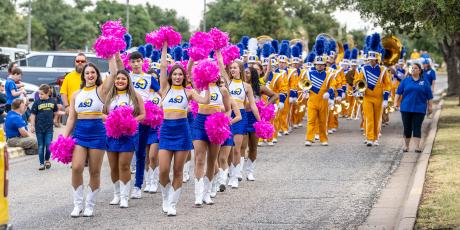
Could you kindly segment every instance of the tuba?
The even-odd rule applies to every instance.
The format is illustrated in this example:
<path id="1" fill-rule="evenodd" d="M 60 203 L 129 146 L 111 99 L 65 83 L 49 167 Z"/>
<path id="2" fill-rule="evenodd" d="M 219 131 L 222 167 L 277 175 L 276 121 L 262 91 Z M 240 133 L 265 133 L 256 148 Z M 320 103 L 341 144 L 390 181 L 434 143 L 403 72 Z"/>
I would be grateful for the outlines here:
<path id="1" fill-rule="evenodd" d="M 270 42 L 274 39 L 272 38 L 271 37 L 266 35 L 262 35 L 262 36 L 257 37 L 257 42 L 258 40 L 259 45 L 262 45 L 268 42 Z"/>
<path id="2" fill-rule="evenodd" d="M 396 36 L 392 35 L 391 36 L 387 36 L 383 38 L 381 42 L 383 47 L 385 50 L 384 58 L 383 59 L 383 63 L 384 65 L 389 67 L 394 65 L 398 62 L 402 48 L 402 45 L 400 41 Z"/>

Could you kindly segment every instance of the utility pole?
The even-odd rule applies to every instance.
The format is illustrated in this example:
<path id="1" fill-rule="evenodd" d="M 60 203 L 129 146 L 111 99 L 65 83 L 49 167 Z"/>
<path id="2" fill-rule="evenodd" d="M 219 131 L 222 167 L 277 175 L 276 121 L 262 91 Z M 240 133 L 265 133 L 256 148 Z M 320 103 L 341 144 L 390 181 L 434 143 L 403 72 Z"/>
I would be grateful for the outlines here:
<path id="1" fill-rule="evenodd" d="M 204 4 L 203 17 L 203 30 L 205 33 L 206 29 L 206 0 L 204 0 Z"/>
<path id="2" fill-rule="evenodd" d="M 28 9 L 29 13 L 28 11 L 28 26 L 27 30 L 28 34 L 27 38 L 28 50 L 30 53 L 31 49 L 31 28 L 32 20 L 31 16 L 32 12 L 32 4 L 31 0 L 29 0 Z"/>
<path id="3" fill-rule="evenodd" d="M 129 8 L 130 8 L 129 4 L 129 0 L 126 0 L 126 6 L 127 4 L 126 9 L 127 7 L 126 12 L 126 27 L 128 34 L 129 32 Z"/>

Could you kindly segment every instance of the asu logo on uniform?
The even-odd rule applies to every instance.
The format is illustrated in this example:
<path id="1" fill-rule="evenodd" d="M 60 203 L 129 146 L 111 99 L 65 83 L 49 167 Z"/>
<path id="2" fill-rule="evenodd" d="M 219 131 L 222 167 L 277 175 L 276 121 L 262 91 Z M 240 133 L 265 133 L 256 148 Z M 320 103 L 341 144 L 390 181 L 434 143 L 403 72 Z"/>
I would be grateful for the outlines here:
<path id="1" fill-rule="evenodd" d="M 139 89 L 146 89 L 147 85 L 147 81 L 144 79 L 140 78 L 135 81 L 137 82 L 133 82 L 134 88 Z"/>
<path id="2" fill-rule="evenodd" d="M 152 99 L 152 103 L 156 105 L 158 105 L 160 102 L 160 98 L 158 97 L 156 97 Z"/>
<path id="3" fill-rule="evenodd" d="M 230 91 L 230 94 L 235 95 L 240 95 L 242 93 L 242 89 L 241 88 L 237 88 L 237 89 Z"/>
<path id="4" fill-rule="evenodd" d="M 211 101 L 217 101 L 218 99 L 218 94 L 216 93 L 211 93 L 210 98 Z"/>
<path id="5" fill-rule="evenodd" d="M 93 100 L 94 99 L 88 98 L 86 99 L 77 106 L 80 108 L 88 108 L 92 106 Z"/>
<path id="6" fill-rule="evenodd" d="M 174 98 L 169 98 L 171 99 L 167 102 L 172 103 L 182 103 L 183 99 L 183 96 L 179 96 L 181 95 L 177 96 Z"/>

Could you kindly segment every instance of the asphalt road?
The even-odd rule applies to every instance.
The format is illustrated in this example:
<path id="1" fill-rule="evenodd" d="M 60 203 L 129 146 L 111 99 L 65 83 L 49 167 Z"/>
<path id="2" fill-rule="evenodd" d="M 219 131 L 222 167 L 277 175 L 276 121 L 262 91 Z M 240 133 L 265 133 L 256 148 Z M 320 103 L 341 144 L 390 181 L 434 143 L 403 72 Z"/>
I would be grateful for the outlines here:
<path id="1" fill-rule="evenodd" d="M 70 213 L 73 207 L 70 180 L 71 171 L 69 167 L 54 162 L 50 170 L 38 171 L 38 156 L 28 156 L 12 160 L 10 174 L 10 221 L 16 229 L 201 229 L 354 229 L 364 222 L 381 189 L 399 163 L 402 156 L 401 122 L 399 112 L 391 115 L 391 125 L 384 128 L 380 146 L 369 148 L 364 145 L 358 122 L 341 119 L 339 131 L 331 136 L 327 147 L 318 146 L 304 147 L 305 128 L 297 129 L 290 135 L 280 138 L 280 143 L 273 147 L 260 147 L 256 170 L 256 182 L 243 181 L 238 189 L 231 189 L 219 194 L 214 200 L 217 204 L 199 209 L 193 208 L 194 196 L 193 183 L 184 184 L 182 195 L 177 208 L 178 217 L 166 217 L 161 213 L 161 194 L 143 194 L 142 200 L 131 200 L 129 209 L 122 209 L 108 204 L 112 197 L 112 190 L 107 159 L 104 160 L 101 179 L 102 184 L 95 211 L 95 216 L 91 218 L 70 218 Z M 85 184 L 88 177 L 85 170 Z"/>

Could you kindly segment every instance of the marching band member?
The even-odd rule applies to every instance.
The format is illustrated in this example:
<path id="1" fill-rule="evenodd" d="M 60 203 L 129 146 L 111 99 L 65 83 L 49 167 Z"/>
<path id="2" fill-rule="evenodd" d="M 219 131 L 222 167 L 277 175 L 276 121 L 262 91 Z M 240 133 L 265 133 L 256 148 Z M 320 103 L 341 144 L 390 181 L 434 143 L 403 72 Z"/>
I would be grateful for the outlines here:
<path id="1" fill-rule="evenodd" d="M 379 54 L 377 51 L 380 44 L 380 35 L 376 33 L 372 35 L 370 50 L 368 51 L 367 58 L 369 60 L 369 64 L 364 65 L 354 83 L 356 83 L 361 80 L 365 81 L 367 85 L 364 95 L 363 105 L 363 113 L 365 121 L 365 126 L 366 146 L 379 145 L 378 138 L 380 131 L 380 125 L 383 109 L 387 107 L 391 88 L 391 82 L 386 67 L 381 66 L 377 63 Z"/>
<path id="2" fill-rule="evenodd" d="M 325 48 L 325 39 L 321 37 L 317 39 L 315 46 L 315 50 L 317 53 L 314 63 L 315 67 L 307 72 L 307 77 L 312 83 L 312 87 L 309 92 L 308 109 L 307 113 L 308 113 L 307 129 L 305 146 L 311 146 L 314 138 L 316 129 L 318 128 L 320 141 L 322 146 L 328 146 L 327 127 L 327 119 L 329 110 L 334 104 L 335 91 L 334 87 L 336 83 L 331 72 L 326 71 L 326 59 L 323 55 Z"/>
<path id="3" fill-rule="evenodd" d="M 114 185 L 114 197 L 110 204 L 113 205 L 118 205 L 122 208 L 127 208 L 130 189 L 130 182 L 131 178 L 130 169 L 130 165 L 133 154 L 137 147 L 138 143 L 138 134 L 130 137 L 124 136 L 117 138 L 107 137 L 107 154 L 111 171 L 111 178 Z M 135 91 L 128 73 L 124 68 L 123 64 L 121 64 L 122 68 L 121 70 L 116 71 L 116 68 L 111 68 L 111 73 L 114 75 L 106 79 L 107 83 L 108 84 L 112 85 L 108 93 L 103 111 L 107 115 L 118 107 L 121 106 L 129 106 L 133 108 L 133 114 L 138 122 L 144 119 L 145 115 L 145 110 L 143 101 L 141 96 Z M 122 62 L 117 53 L 117 56 L 117 61 Z M 113 59 L 108 64 L 113 65 L 111 63 Z"/>
<path id="4" fill-rule="evenodd" d="M 87 196 L 83 216 L 93 216 L 96 199 L 100 185 L 100 175 L 105 149 L 106 151 L 106 131 L 102 119 L 103 114 L 104 100 L 111 86 L 108 80 L 103 84 L 101 75 L 98 68 L 93 63 L 88 63 L 83 68 L 81 77 L 82 79 L 81 89 L 73 94 L 70 101 L 70 109 L 66 127 L 63 136 L 68 138 L 73 131 L 73 136 L 76 140 L 76 144 L 72 156 L 72 177 L 73 197 L 74 208 L 70 217 L 79 217 L 83 209 L 83 172 L 86 160 L 88 158 L 90 177 Z"/>
<path id="5" fill-rule="evenodd" d="M 348 116 L 348 119 L 353 119 L 351 118 L 357 117 L 357 111 L 359 106 L 357 102 L 355 99 L 354 84 L 354 80 L 358 74 L 359 70 L 358 65 L 358 59 L 357 61 L 359 49 L 355 48 L 354 48 L 351 53 L 350 60 L 350 68 L 346 75 L 347 81 L 347 99 L 350 105 L 347 116 Z"/>
<path id="6" fill-rule="evenodd" d="M 289 87 L 289 101 L 290 105 L 289 118 L 289 126 L 293 128 L 297 128 L 299 122 L 297 118 L 298 116 L 298 111 L 300 106 L 297 101 L 298 97 L 299 86 L 298 88 L 299 79 L 302 73 L 306 73 L 301 68 L 301 59 L 300 59 L 302 48 L 302 43 L 296 43 L 292 48 L 292 68 L 289 69 L 288 77 Z"/>
<path id="7" fill-rule="evenodd" d="M 180 196 L 183 179 L 183 167 L 190 150 L 193 149 L 190 129 L 187 117 L 188 101 L 193 99 L 195 101 L 202 104 L 208 104 L 210 100 L 210 95 L 209 90 L 204 90 L 204 95 L 199 95 L 193 90 L 186 89 L 186 71 L 181 64 L 174 64 L 169 72 L 167 70 L 168 66 L 166 58 L 167 54 L 167 42 L 165 42 L 162 51 L 160 67 L 160 89 L 159 93 L 162 98 L 161 105 L 164 112 L 164 119 L 160 130 L 159 151 L 160 186 L 162 193 L 163 201 L 162 210 L 169 216 L 176 216 L 176 206 Z M 173 162 L 173 180 L 171 184 L 169 175 L 172 160 Z"/>
<path id="8" fill-rule="evenodd" d="M 289 41 L 284 40 L 281 45 L 278 59 L 278 68 L 273 72 L 280 74 L 281 80 L 283 84 L 282 85 L 280 97 L 285 97 L 287 98 L 289 91 L 290 84 L 289 79 L 289 75 L 296 73 L 292 69 L 288 69 L 289 55 L 290 50 L 289 45 Z M 284 106 L 279 108 L 278 117 L 277 115 L 278 121 L 277 123 L 275 117 L 275 126 L 278 122 L 278 128 L 279 129 L 275 128 L 276 131 L 282 132 L 283 135 L 289 135 L 288 117 L 289 119 L 290 105 L 289 100 L 284 100 Z"/>
<path id="9" fill-rule="evenodd" d="M 329 55 L 327 58 L 327 71 L 330 71 L 335 80 L 335 86 L 332 87 L 336 89 L 334 93 L 335 94 L 336 94 L 334 98 L 339 103 L 341 102 L 342 98 L 342 84 L 344 77 L 344 75 L 341 67 L 336 65 L 336 44 L 335 40 L 331 40 L 329 43 Z M 331 111 L 329 114 L 328 121 L 327 130 L 328 128 L 328 133 L 331 134 L 336 132 L 339 124 L 338 121 L 338 115 L 340 114 Z"/>

